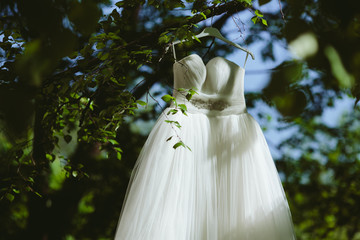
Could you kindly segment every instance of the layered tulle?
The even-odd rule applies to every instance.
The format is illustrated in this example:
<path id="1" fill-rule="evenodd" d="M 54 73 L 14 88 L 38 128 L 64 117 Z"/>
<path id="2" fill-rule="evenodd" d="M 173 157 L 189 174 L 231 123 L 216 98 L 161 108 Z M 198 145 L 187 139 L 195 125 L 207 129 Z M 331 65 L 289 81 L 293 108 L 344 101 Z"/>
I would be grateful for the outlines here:
<path id="1" fill-rule="evenodd" d="M 249 240 L 290 240 L 294 239 L 291 216 L 283 188 L 263 134 L 257 122 L 248 113 L 232 114 L 223 116 L 215 114 L 189 113 L 187 117 L 180 112 L 174 115 L 166 115 L 168 108 L 159 118 L 149 136 L 141 152 L 133 172 L 116 233 L 116 240 L 226 240 L 230 239 Z M 191 150 L 183 147 L 173 148 L 174 144 L 179 140 L 183 141 Z M 180 122 L 180 129 L 164 120 L 172 120 Z M 166 141 L 170 136 L 174 136 L 170 141 Z"/>

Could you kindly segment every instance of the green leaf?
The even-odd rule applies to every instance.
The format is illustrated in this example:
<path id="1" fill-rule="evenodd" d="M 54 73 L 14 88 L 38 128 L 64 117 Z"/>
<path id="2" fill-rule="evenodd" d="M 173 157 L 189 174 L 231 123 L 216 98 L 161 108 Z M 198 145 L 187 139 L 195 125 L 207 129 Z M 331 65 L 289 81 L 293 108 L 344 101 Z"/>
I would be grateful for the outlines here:
<path id="1" fill-rule="evenodd" d="M 120 160 L 121 160 L 122 156 L 120 152 L 117 152 L 117 159 Z"/>
<path id="2" fill-rule="evenodd" d="M 113 32 L 109 32 L 108 34 L 108 38 L 109 37 L 112 39 L 119 40 L 122 38 L 120 37 Z M 114 12 L 119 13 L 117 11 Z"/>
<path id="3" fill-rule="evenodd" d="M 263 17 L 264 16 L 259 10 L 255 10 L 255 15 L 259 17 Z"/>
<path id="4" fill-rule="evenodd" d="M 188 91 L 191 95 L 198 94 L 194 89 L 189 89 Z"/>
<path id="5" fill-rule="evenodd" d="M 166 120 L 164 121 L 171 124 L 173 124 L 180 129 L 181 127 L 181 126 L 178 121 Z"/>
<path id="6" fill-rule="evenodd" d="M 147 104 L 147 103 L 141 100 L 137 100 L 136 103 L 142 106 L 148 105 Z"/>
<path id="7" fill-rule="evenodd" d="M 240 2 L 244 2 L 250 5 L 252 5 L 252 0 L 237 0 Z"/>
<path id="8" fill-rule="evenodd" d="M 73 171 L 72 174 L 72 176 L 76 178 L 78 175 L 78 171 Z"/>
<path id="9" fill-rule="evenodd" d="M 34 193 L 38 196 L 41 197 L 43 196 L 39 193 L 35 191 Z"/>
<path id="10" fill-rule="evenodd" d="M 172 136 L 167 139 L 166 140 L 166 141 L 170 141 L 171 140 L 173 136 Z"/>
<path id="11" fill-rule="evenodd" d="M 170 9 L 171 10 L 175 8 L 184 8 L 185 6 L 183 2 L 181 1 L 183 0 L 165 0 L 164 3 L 164 5 L 165 7 Z"/>
<path id="12" fill-rule="evenodd" d="M 7 193 L 5 195 L 7 199 L 11 202 L 13 201 L 15 197 L 14 196 L 13 194 Z"/>
<path id="13" fill-rule="evenodd" d="M 114 151 L 115 150 L 118 152 L 122 153 L 123 152 L 121 148 L 117 147 L 114 147 Z"/>
<path id="14" fill-rule="evenodd" d="M 47 112 L 43 115 L 43 119 L 41 120 L 44 120 L 50 113 L 51 112 Z"/>
<path id="15" fill-rule="evenodd" d="M 20 192 L 20 191 L 14 188 L 13 187 L 12 191 L 17 194 L 21 193 Z"/>
<path id="16" fill-rule="evenodd" d="M 176 109 L 172 109 L 168 111 L 167 115 L 169 115 L 171 113 L 173 115 L 177 113 L 179 111 Z"/>
<path id="17" fill-rule="evenodd" d="M 186 145 L 186 148 L 191 151 L 192 151 L 190 147 Z"/>
<path id="18" fill-rule="evenodd" d="M 189 101 L 190 101 L 193 95 L 189 93 L 186 95 L 186 99 Z"/>
<path id="19" fill-rule="evenodd" d="M 106 45 L 102 42 L 98 42 L 96 45 L 96 49 L 98 49 L 99 50 L 104 48 L 105 46 Z"/>
<path id="20" fill-rule="evenodd" d="M 109 57 L 109 52 L 102 54 L 100 58 L 100 60 L 104 61 L 105 60 Z"/>
<path id="21" fill-rule="evenodd" d="M 201 41 L 198 37 L 194 36 L 193 37 L 197 42 L 201 43 Z"/>
<path id="22" fill-rule="evenodd" d="M 180 104 L 177 106 L 179 106 L 181 110 L 186 111 L 187 111 L 187 108 L 185 104 Z"/>
<path id="23" fill-rule="evenodd" d="M 268 26 L 267 21 L 264 19 L 262 19 L 262 21 L 263 25 Z"/>
<path id="24" fill-rule="evenodd" d="M 180 141 L 173 145 L 173 148 L 176 149 L 180 146 L 181 146 L 185 147 L 184 143 L 181 141 Z"/>
<path id="25" fill-rule="evenodd" d="M 112 143 L 114 145 L 118 145 L 119 143 L 114 139 L 108 139 L 108 142 Z"/>
<path id="26" fill-rule="evenodd" d="M 173 145 L 174 150 L 175 149 L 181 146 L 188 149 L 188 150 L 192 151 L 191 148 L 186 145 L 181 141 L 177 142 L 177 143 Z"/>
<path id="27" fill-rule="evenodd" d="M 173 101 L 175 98 L 169 95 L 164 95 L 164 97 L 163 95 L 161 99 L 166 102 Z"/>
<path id="28" fill-rule="evenodd" d="M 120 8 L 122 8 L 125 4 L 125 2 L 123 1 L 117 1 L 119 2 L 115 3 L 116 6 Z"/>
<path id="29" fill-rule="evenodd" d="M 178 121 L 173 121 L 173 124 L 180 129 L 181 127 L 181 126 Z"/>
<path id="30" fill-rule="evenodd" d="M 206 21 L 207 17 L 203 12 L 200 12 L 200 14 Z"/>
<path id="31" fill-rule="evenodd" d="M 168 43 L 171 39 L 170 36 L 167 35 L 163 35 L 158 38 L 158 43 L 160 44 L 164 44 Z"/>
<path id="32" fill-rule="evenodd" d="M 251 19 L 254 24 L 256 24 L 257 20 L 258 22 L 258 17 L 256 16 L 252 17 Z"/>
<path id="33" fill-rule="evenodd" d="M 50 154 L 46 154 L 46 158 L 51 161 L 53 160 L 53 156 Z"/>
<path id="34" fill-rule="evenodd" d="M 185 104 L 181 104 L 177 105 L 180 107 L 182 113 L 187 116 L 186 112 L 187 110 L 187 108 Z"/>

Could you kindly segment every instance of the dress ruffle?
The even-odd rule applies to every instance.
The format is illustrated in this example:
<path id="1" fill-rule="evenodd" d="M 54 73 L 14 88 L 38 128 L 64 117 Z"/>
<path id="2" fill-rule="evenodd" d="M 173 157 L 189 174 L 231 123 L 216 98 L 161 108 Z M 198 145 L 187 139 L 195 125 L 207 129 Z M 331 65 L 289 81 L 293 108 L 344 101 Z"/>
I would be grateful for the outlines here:
<path id="1" fill-rule="evenodd" d="M 190 113 L 186 116 L 179 112 L 174 115 L 166 115 L 169 108 L 158 119 L 141 152 L 132 175 L 129 187 L 117 230 L 115 240 L 124 240 L 224 240 L 232 239 L 249 240 L 290 240 L 294 239 L 290 210 L 277 171 L 260 127 L 250 114 L 245 112 L 237 115 L 217 116 L 212 114 Z M 192 150 L 180 147 L 175 150 L 172 146 L 179 140 L 176 135 Z M 179 130 L 164 120 L 178 121 L 181 126 Z M 175 135 L 170 141 L 166 141 L 169 137 Z"/>

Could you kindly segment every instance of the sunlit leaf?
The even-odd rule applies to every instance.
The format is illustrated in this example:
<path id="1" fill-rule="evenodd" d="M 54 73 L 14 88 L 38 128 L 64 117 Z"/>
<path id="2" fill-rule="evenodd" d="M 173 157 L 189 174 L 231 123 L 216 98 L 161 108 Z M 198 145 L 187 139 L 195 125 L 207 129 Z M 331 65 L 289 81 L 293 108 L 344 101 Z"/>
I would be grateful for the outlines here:
<path id="1" fill-rule="evenodd" d="M 267 21 L 265 19 L 261 19 L 261 20 L 263 24 L 263 25 L 268 26 Z"/>
<path id="2" fill-rule="evenodd" d="M 12 191 L 17 194 L 21 193 L 20 192 L 20 191 L 14 188 L 13 187 Z"/>
<path id="3" fill-rule="evenodd" d="M 202 12 L 200 12 L 200 15 L 206 20 L 207 19 L 206 15 Z"/>
<path id="4" fill-rule="evenodd" d="M 117 159 L 120 160 L 122 159 L 122 154 L 119 152 L 115 153 L 117 154 Z"/>
<path id="5" fill-rule="evenodd" d="M 179 104 L 178 106 L 182 109 L 180 110 L 187 111 L 187 108 L 185 104 Z"/>
<path id="6" fill-rule="evenodd" d="M 148 105 L 147 104 L 147 103 L 141 100 L 137 100 L 136 103 L 142 106 Z"/>
<path id="7" fill-rule="evenodd" d="M 173 97 L 169 95 L 164 95 L 164 97 L 163 95 L 161 99 L 166 102 L 170 102 L 170 101 L 174 100 L 174 97 Z"/>
<path id="8" fill-rule="evenodd" d="M 50 154 L 46 154 L 46 158 L 51 161 L 53 160 L 53 156 Z"/>
<path id="9" fill-rule="evenodd" d="M 255 25 L 256 23 L 257 22 L 259 18 L 257 16 L 253 16 L 251 19 L 251 20 Z"/>
<path id="10" fill-rule="evenodd" d="M 109 142 L 114 145 L 118 145 L 119 144 L 117 140 L 113 139 L 108 139 L 108 143 Z"/>
<path id="11" fill-rule="evenodd" d="M 255 10 L 255 15 L 261 18 L 261 17 L 265 16 L 258 10 Z"/>

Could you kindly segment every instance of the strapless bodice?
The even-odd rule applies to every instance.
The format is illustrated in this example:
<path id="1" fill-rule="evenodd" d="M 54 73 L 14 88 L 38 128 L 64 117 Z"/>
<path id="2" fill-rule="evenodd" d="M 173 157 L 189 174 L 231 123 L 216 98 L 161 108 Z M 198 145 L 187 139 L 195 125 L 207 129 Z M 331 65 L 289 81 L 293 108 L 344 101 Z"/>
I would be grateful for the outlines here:
<path id="1" fill-rule="evenodd" d="M 199 111 L 204 113 L 208 113 L 213 111 L 222 112 L 219 114 L 230 114 L 247 111 L 246 110 L 244 95 L 244 79 L 245 69 L 236 64 L 222 57 L 218 57 L 212 58 L 206 65 L 198 54 L 192 54 L 174 63 L 173 67 L 174 75 L 174 91 L 173 96 L 177 98 L 178 103 L 185 103 L 190 111 Z M 196 89 L 198 94 L 193 95 L 193 97 L 190 102 L 185 99 L 185 95 L 176 90 L 180 88 L 189 89 Z"/>

